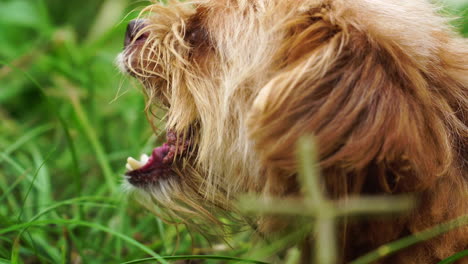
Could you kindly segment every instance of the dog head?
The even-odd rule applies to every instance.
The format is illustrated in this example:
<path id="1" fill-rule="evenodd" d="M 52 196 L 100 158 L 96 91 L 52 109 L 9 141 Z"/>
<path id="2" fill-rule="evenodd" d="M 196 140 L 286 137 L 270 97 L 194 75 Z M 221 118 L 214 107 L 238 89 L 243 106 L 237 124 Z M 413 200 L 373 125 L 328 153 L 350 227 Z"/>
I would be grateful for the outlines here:
<path id="1" fill-rule="evenodd" d="M 295 144 L 300 136 L 310 133 L 315 134 L 319 147 L 319 160 L 331 196 L 340 197 L 350 193 L 415 191 L 425 189 L 462 162 L 462 154 L 466 151 L 467 83 L 466 45 L 453 36 L 445 20 L 436 14 L 436 9 L 424 1 L 312 0 L 308 1 L 268 0 L 206 0 L 180 3 L 173 1 L 166 5 L 152 4 L 144 10 L 140 19 L 133 21 L 128 27 L 124 51 L 118 58 L 123 70 L 140 80 L 145 88 L 149 105 L 159 104 L 167 110 L 167 142 L 141 161 L 129 160 L 127 181 L 141 191 L 145 204 L 162 203 L 171 214 L 192 222 L 193 215 L 201 215 L 217 223 L 214 211 L 232 211 L 230 201 L 233 195 L 242 192 L 256 192 L 271 195 L 298 194 Z"/>

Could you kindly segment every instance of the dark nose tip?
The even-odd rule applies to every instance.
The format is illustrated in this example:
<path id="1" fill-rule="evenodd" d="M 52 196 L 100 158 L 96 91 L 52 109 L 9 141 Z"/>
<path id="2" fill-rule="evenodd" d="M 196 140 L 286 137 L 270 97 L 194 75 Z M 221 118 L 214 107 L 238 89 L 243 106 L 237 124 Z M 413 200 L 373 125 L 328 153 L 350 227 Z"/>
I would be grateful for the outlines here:
<path id="1" fill-rule="evenodd" d="M 147 26 L 147 25 L 144 19 L 137 19 L 130 21 L 127 27 L 124 43 L 125 48 L 126 47 L 132 43 L 133 41 L 137 42 L 138 41 L 144 41 L 147 39 L 148 35 L 147 33 L 140 33 L 140 32 L 143 28 Z"/>

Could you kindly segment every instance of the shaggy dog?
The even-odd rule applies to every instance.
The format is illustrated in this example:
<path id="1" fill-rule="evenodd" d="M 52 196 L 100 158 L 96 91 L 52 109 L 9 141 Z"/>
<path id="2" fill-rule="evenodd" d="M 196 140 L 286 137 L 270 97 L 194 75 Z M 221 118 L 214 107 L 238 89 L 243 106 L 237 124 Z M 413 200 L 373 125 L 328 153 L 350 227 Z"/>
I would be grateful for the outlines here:
<path id="1" fill-rule="evenodd" d="M 150 157 L 144 155 L 141 160 L 128 159 L 126 180 L 131 188 L 140 190 L 142 202 L 152 209 L 155 203 L 160 204 L 170 216 L 198 226 L 219 222 L 217 217 L 237 211 L 232 203 L 236 194 L 249 192 L 272 197 L 300 197 L 295 147 L 298 139 L 307 134 L 315 135 L 324 187 L 331 199 L 344 199 L 353 195 L 398 194 L 412 193 L 418 197 L 418 206 L 409 213 L 386 220 L 376 219 L 350 221 L 343 225 L 340 244 L 343 249 L 341 260 L 347 262 L 381 245 L 468 213 L 467 193 L 468 149 L 468 42 L 456 35 L 435 6 L 421 0 L 206 0 L 187 3 L 170 2 L 167 6 L 155 4 L 144 9 L 145 19 L 133 20 L 128 27 L 124 51 L 118 59 L 122 69 L 140 80 L 146 89 L 149 110 L 155 105 L 167 108 L 166 128 L 168 141 L 155 149 Z M 468 247 L 468 228 L 459 228 L 383 259 L 380 263 L 434 263 Z M 275 229 L 274 220 L 263 219 L 259 225 L 263 233 Z"/>

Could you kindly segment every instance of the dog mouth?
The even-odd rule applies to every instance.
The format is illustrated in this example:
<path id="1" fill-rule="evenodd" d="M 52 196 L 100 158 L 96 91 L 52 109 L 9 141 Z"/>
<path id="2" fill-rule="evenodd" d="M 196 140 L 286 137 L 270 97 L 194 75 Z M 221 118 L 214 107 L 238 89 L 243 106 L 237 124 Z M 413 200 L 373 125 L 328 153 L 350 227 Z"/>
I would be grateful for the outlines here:
<path id="1" fill-rule="evenodd" d="M 161 180 L 176 176 L 173 170 L 177 164 L 189 151 L 191 144 L 190 139 L 186 139 L 180 140 L 180 139 L 175 132 L 169 130 L 166 134 L 166 142 L 161 145 L 161 146 L 154 148 L 150 156 L 142 154 L 139 160 L 129 157 L 127 160 L 126 166 L 127 172 L 125 173 L 127 181 L 135 187 L 144 187 L 153 185 Z"/>

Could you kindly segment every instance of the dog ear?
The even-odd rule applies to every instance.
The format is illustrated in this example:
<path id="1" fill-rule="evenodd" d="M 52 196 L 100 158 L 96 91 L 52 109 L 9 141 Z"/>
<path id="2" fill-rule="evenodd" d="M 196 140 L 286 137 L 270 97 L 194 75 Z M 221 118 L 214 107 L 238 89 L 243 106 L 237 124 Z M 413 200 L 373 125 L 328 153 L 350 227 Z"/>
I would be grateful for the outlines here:
<path id="1" fill-rule="evenodd" d="M 318 156 L 322 170 L 332 170 L 344 174 L 359 174 L 363 177 L 352 176 L 354 188 L 360 189 L 367 174 L 377 174 L 379 180 L 377 184 L 385 191 L 404 190 L 405 186 L 417 190 L 431 185 L 438 176 L 448 173 L 449 168 L 453 168 L 454 162 L 462 160 L 466 149 L 468 105 L 468 51 L 466 43 L 455 39 L 442 30 L 431 32 L 438 36 L 423 41 L 434 41 L 431 53 L 422 58 L 401 41 L 392 41 L 378 35 L 373 35 L 356 24 L 338 20 L 325 13 L 324 8 L 318 8 L 286 25 L 288 33 L 277 55 L 281 63 L 277 74 L 261 89 L 256 98 L 249 117 L 250 135 L 265 166 L 290 176 L 297 172 L 295 149 L 298 138 L 306 134 L 314 134 L 319 148 Z M 400 180 L 412 183 L 398 185 Z"/>

